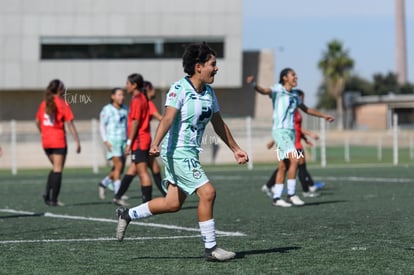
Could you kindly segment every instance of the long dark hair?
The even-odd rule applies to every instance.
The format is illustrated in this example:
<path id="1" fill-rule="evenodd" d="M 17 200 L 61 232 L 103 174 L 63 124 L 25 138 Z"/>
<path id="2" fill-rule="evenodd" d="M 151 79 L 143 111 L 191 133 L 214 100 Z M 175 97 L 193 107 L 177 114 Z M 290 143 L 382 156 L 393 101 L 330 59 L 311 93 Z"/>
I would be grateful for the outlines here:
<path id="1" fill-rule="evenodd" d="M 211 48 L 208 46 L 206 42 L 201 42 L 203 43 L 197 43 L 191 44 L 187 46 L 183 55 L 182 60 L 184 71 L 186 73 L 190 76 L 194 75 L 195 71 L 195 65 L 198 63 L 203 64 L 208 61 L 211 57 L 212 56 L 216 56 L 216 52 Z"/>
<path id="2" fill-rule="evenodd" d="M 146 90 L 145 92 L 144 85 L 144 80 L 142 75 L 137 73 L 134 73 L 130 75 L 129 74 L 128 78 L 127 78 L 130 83 L 133 84 L 135 83 L 137 86 L 137 90 L 141 91 L 145 96 L 146 97 L 147 97 Z"/>
<path id="3" fill-rule="evenodd" d="M 63 82 L 58 79 L 53 79 L 49 84 L 46 89 L 45 96 L 46 107 L 45 109 L 46 113 L 50 116 L 53 116 L 56 112 L 57 107 L 53 96 L 57 95 L 58 91 L 64 87 Z"/>

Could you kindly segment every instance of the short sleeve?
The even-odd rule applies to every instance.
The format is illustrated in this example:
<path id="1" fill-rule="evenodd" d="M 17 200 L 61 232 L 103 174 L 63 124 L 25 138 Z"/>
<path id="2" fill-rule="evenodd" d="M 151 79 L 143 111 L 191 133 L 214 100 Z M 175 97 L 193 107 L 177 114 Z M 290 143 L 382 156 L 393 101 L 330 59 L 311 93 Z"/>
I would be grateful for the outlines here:
<path id="1" fill-rule="evenodd" d="M 280 84 L 274 84 L 274 85 L 270 87 L 271 91 L 272 91 L 269 95 L 269 97 L 273 99 L 274 98 L 276 97 L 277 93 L 281 92 L 281 89 Z"/>
<path id="2" fill-rule="evenodd" d="M 166 101 L 165 106 L 168 106 L 173 107 L 176 109 L 181 109 L 182 106 L 184 102 L 184 97 L 185 95 L 184 88 L 181 84 L 177 83 L 176 83 L 172 85 L 166 96 Z"/>
<path id="3" fill-rule="evenodd" d="M 101 124 L 102 122 L 105 126 L 108 123 L 108 119 L 107 110 L 105 106 L 100 113 L 100 118 Z"/>
<path id="4" fill-rule="evenodd" d="M 139 99 L 138 99 L 134 97 L 132 101 L 131 100 L 130 111 L 130 117 L 134 120 L 140 120 L 141 116 L 142 108 L 141 104 L 139 104 Z"/>
<path id="5" fill-rule="evenodd" d="M 71 109 L 70 105 L 68 105 L 65 101 L 64 106 L 65 106 L 64 121 L 70 121 L 74 120 L 74 115 Z"/>
<path id="6" fill-rule="evenodd" d="M 217 98 L 213 89 L 212 90 L 212 107 L 213 113 L 216 113 L 220 111 L 220 110 Z"/>
<path id="7" fill-rule="evenodd" d="M 38 121 L 42 121 L 43 119 L 43 114 L 44 116 L 43 112 L 44 114 L 43 101 L 39 106 L 36 116 L 36 120 Z"/>
<path id="8" fill-rule="evenodd" d="M 297 102 L 297 106 L 301 105 L 303 103 L 298 94 L 297 90 L 293 90 L 293 92 Z"/>
<path id="9" fill-rule="evenodd" d="M 154 103 L 151 100 L 149 101 L 148 102 L 149 115 L 151 116 L 156 113 L 158 112 L 158 111 Z"/>

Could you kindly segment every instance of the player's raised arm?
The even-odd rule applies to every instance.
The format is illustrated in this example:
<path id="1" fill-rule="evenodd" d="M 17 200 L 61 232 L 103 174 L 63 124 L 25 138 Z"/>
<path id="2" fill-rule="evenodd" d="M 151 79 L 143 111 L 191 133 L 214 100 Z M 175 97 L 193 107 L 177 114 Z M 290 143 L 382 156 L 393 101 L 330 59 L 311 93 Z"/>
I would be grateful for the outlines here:
<path id="1" fill-rule="evenodd" d="M 246 79 L 246 83 L 251 85 L 255 91 L 259 92 L 261 94 L 268 95 L 272 93 L 272 90 L 269 88 L 265 88 L 261 86 L 258 85 L 255 80 L 254 76 L 248 76 Z"/>
<path id="2" fill-rule="evenodd" d="M 329 122 L 333 122 L 335 119 L 333 116 L 323 113 L 315 109 L 307 107 L 306 105 L 302 103 L 298 107 L 306 113 L 310 115 L 323 118 Z"/>

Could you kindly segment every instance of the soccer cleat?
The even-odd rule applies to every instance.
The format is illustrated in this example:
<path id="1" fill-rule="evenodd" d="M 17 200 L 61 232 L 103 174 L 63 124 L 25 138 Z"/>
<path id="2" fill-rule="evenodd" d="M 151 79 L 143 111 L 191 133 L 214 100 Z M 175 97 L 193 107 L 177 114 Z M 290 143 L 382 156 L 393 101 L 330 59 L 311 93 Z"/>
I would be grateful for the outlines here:
<path id="1" fill-rule="evenodd" d="M 116 231 L 116 236 L 118 240 L 118 241 L 122 241 L 124 238 L 127 227 L 131 220 L 131 219 L 129 216 L 129 209 L 124 207 L 120 207 L 116 209 L 116 213 L 118 217 L 118 223 Z"/>
<path id="2" fill-rule="evenodd" d="M 129 199 L 130 198 L 126 195 L 122 195 L 121 199 L 124 200 L 124 201 Z"/>
<path id="3" fill-rule="evenodd" d="M 291 207 L 292 205 L 292 204 L 285 201 L 281 199 L 274 199 L 272 203 L 273 206 L 284 207 Z"/>
<path id="4" fill-rule="evenodd" d="M 316 192 L 312 191 L 308 192 L 304 192 L 302 193 L 303 197 L 312 198 L 320 196 L 320 194 Z"/>
<path id="5" fill-rule="evenodd" d="M 58 206 L 60 207 L 65 206 L 65 204 L 59 201 L 55 202 L 53 201 L 49 201 L 46 203 L 50 206 L 54 206 L 54 207 Z"/>
<path id="6" fill-rule="evenodd" d="M 50 199 L 48 195 L 44 194 L 42 196 L 45 204 L 48 205 L 49 205 L 49 203 Z"/>
<path id="7" fill-rule="evenodd" d="M 130 204 L 127 204 L 124 200 L 115 198 L 114 197 L 112 201 L 113 203 L 114 204 L 118 206 L 127 206 Z"/>
<path id="8" fill-rule="evenodd" d="M 236 256 L 236 253 L 224 250 L 216 246 L 210 249 L 205 249 L 205 257 L 207 261 L 226 261 L 232 259 Z"/>
<path id="9" fill-rule="evenodd" d="M 315 188 L 316 186 L 316 189 L 320 189 L 324 188 L 325 184 L 326 183 L 320 182 L 315 182 L 314 185 Z"/>
<path id="10" fill-rule="evenodd" d="M 288 199 L 292 204 L 296 206 L 300 206 L 305 204 L 304 201 L 303 201 L 296 195 L 292 195 L 294 196 L 289 197 L 289 199 Z"/>
<path id="11" fill-rule="evenodd" d="M 105 198 L 105 187 L 101 184 L 99 184 L 98 189 L 99 198 L 102 200 L 106 199 Z"/>
<path id="12" fill-rule="evenodd" d="M 268 197 L 272 198 L 273 196 L 272 190 L 269 188 L 268 188 L 266 184 L 261 187 L 261 191 L 265 193 Z"/>
<path id="13" fill-rule="evenodd" d="M 313 186 L 309 186 L 309 191 L 313 193 L 314 191 L 315 193 L 318 189 L 314 184 Z"/>

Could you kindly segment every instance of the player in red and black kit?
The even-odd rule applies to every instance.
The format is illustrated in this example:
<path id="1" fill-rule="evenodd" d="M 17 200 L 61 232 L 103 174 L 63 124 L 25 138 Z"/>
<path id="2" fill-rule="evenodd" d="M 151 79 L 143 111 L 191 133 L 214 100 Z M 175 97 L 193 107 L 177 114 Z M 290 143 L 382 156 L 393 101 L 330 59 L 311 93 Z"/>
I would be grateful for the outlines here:
<path id="1" fill-rule="evenodd" d="M 121 185 L 119 190 L 112 201 L 118 205 L 126 205 L 126 203 L 121 199 L 127 190 L 136 173 L 139 176 L 141 185 L 142 199 L 144 203 L 152 199 L 152 184 L 150 176 L 148 172 L 149 150 L 151 142 L 150 125 L 150 120 L 148 108 L 148 100 L 143 91 L 143 86 L 144 82 L 143 77 L 139 74 L 132 74 L 127 77 L 126 89 L 128 93 L 132 95 L 128 116 L 128 138 L 126 148 L 125 150 L 126 154 L 131 154 L 131 164 L 127 172 L 121 181 Z"/>
<path id="2" fill-rule="evenodd" d="M 302 188 L 304 197 L 314 197 L 320 195 L 316 191 L 318 188 L 314 183 L 311 176 L 308 171 L 306 167 L 305 153 L 301 142 L 302 138 L 308 144 L 312 146 L 313 144 L 307 140 L 306 136 L 309 136 L 315 139 L 319 139 L 318 135 L 302 128 L 302 116 L 299 110 L 296 110 L 294 114 L 295 132 L 295 149 L 297 150 L 298 162 L 298 174 L 299 178 Z M 271 189 L 274 184 L 278 169 L 276 169 L 266 184 L 267 185 L 262 186 L 262 191 L 267 194 L 271 197 L 272 193 Z M 301 90 L 297 90 L 298 95 L 303 103 L 304 99 L 304 92 Z M 269 149 L 273 147 L 275 141 L 272 141 L 267 144 Z M 318 183 L 319 188 L 323 186 L 323 183 Z"/>
<path id="3" fill-rule="evenodd" d="M 80 154 L 81 148 L 79 139 L 74 122 L 73 124 L 74 116 L 70 107 L 61 97 L 65 89 L 63 82 L 57 79 L 50 81 L 45 93 L 45 98 L 40 105 L 36 117 L 36 124 L 41 134 L 43 148 L 48 158 L 52 164 L 53 168 L 48 177 L 45 191 L 43 195 L 44 202 L 51 206 L 62 206 L 63 204 L 57 200 L 60 191 L 62 178 L 62 173 L 64 166 L 67 153 L 67 143 L 65 129 L 65 121 L 76 143 L 76 152 Z"/>
<path id="4" fill-rule="evenodd" d="M 156 91 L 151 82 L 149 81 L 144 81 L 144 89 L 146 90 L 146 94 L 148 99 L 148 103 L 150 120 L 155 119 L 159 121 L 161 121 L 162 117 L 154 103 L 153 100 L 155 97 Z M 161 170 L 158 162 L 154 156 L 149 156 L 149 167 L 151 171 L 153 176 L 154 182 L 158 189 L 164 197 L 166 194 L 161 185 L 162 180 L 161 177 Z"/>

